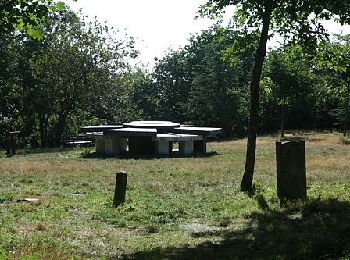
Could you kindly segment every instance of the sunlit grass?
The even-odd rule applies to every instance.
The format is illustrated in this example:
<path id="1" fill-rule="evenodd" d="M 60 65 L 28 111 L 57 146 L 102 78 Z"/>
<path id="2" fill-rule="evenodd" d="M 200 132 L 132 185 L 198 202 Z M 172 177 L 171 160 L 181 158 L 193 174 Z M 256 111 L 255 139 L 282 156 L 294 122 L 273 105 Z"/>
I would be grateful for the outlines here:
<path id="1" fill-rule="evenodd" d="M 323 240 L 319 240 L 320 245 L 309 243 L 314 235 L 323 235 L 327 232 L 340 239 L 340 231 L 331 223 L 338 222 L 345 233 L 349 230 L 349 225 L 343 224 L 350 218 L 343 213 L 348 213 L 350 192 L 350 147 L 339 140 L 339 134 L 313 134 L 306 136 L 307 176 L 309 202 L 291 206 L 289 211 L 280 207 L 276 194 L 275 137 L 258 137 L 255 180 L 258 194 L 250 196 L 239 191 L 239 187 L 244 168 L 245 140 L 214 142 L 208 143 L 210 156 L 202 158 L 94 158 L 92 149 L 83 149 L 23 152 L 12 158 L 0 157 L 0 165 L 0 255 L 17 258 L 25 255 L 40 259 L 65 259 L 74 256 L 78 258 L 119 257 L 127 255 L 138 258 L 162 258 L 166 256 L 189 258 L 200 249 L 208 254 L 202 257 L 227 257 L 231 253 L 239 258 L 249 257 L 244 252 L 249 246 L 256 247 L 258 242 L 263 244 L 249 256 L 260 258 L 266 256 L 263 250 L 275 250 L 274 257 L 285 258 L 291 252 L 277 244 L 284 239 L 294 239 L 293 226 L 304 227 L 309 223 L 310 228 L 300 232 L 301 240 L 305 239 L 305 247 L 296 242 L 297 251 L 293 253 L 296 258 L 314 255 L 321 256 L 349 256 L 349 240 L 344 240 L 337 248 L 322 249 Z M 128 186 L 126 203 L 118 208 L 112 208 L 115 180 L 115 172 L 124 171 L 128 173 Z M 36 198 L 40 200 L 35 203 L 22 202 L 22 198 Z M 322 221 L 324 230 L 317 230 L 316 221 Z M 328 208 L 336 208 L 335 214 L 329 213 Z M 287 230 L 285 234 L 279 229 L 284 225 Z M 215 245 L 219 245 L 220 251 L 215 251 Z M 326 217 L 321 215 L 325 209 Z M 325 203 L 330 199 L 338 200 Z"/>

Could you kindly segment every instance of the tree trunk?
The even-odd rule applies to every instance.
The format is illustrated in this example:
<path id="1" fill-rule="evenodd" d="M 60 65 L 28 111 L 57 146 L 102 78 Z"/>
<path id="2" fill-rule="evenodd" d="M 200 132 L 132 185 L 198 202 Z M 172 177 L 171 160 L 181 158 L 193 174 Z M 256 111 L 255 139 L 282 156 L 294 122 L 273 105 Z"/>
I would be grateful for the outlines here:
<path id="1" fill-rule="evenodd" d="M 64 128 L 66 125 L 67 114 L 65 113 L 63 113 L 59 115 L 57 123 L 55 125 L 55 139 L 54 141 L 56 145 L 59 145 L 61 141 L 64 132 Z"/>
<path id="2" fill-rule="evenodd" d="M 268 38 L 268 33 L 269 29 L 272 10 L 266 10 L 263 19 L 263 25 L 260 37 L 259 44 L 256 54 L 255 59 L 255 63 L 253 71 L 252 78 L 250 86 L 250 94 L 251 98 L 250 103 L 250 115 L 248 131 L 248 137 L 247 146 L 245 167 L 245 171 L 241 183 L 241 190 L 244 191 L 248 191 L 248 192 L 253 190 L 253 178 L 255 161 L 256 139 L 258 121 L 259 103 L 259 85 L 261 77 L 264 60 L 266 53 L 266 45 Z"/>
<path id="3" fill-rule="evenodd" d="M 348 134 L 349 115 L 349 109 L 350 93 L 350 83 L 348 83 L 347 86 L 347 94 L 345 103 L 345 107 L 344 114 L 345 112 L 344 124 L 343 135 L 345 138 Z"/>
<path id="4" fill-rule="evenodd" d="M 39 128 L 40 138 L 40 144 L 41 148 L 47 148 L 48 146 L 48 115 L 44 114 L 39 117 L 39 124 L 40 130 Z"/>
<path id="5" fill-rule="evenodd" d="M 282 138 L 284 138 L 284 129 L 285 113 L 285 105 L 282 105 L 281 108 L 281 120 L 280 124 L 281 122 L 280 128 L 281 126 L 280 133 L 281 131 L 280 136 Z"/>

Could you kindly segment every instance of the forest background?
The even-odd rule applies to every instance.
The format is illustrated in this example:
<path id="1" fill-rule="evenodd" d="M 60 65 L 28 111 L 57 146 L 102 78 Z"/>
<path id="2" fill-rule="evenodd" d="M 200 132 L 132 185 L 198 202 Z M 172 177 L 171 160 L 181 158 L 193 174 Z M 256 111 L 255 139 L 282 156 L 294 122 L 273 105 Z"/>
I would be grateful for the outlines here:
<path id="1" fill-rule="evenodd" d="M 132 62 L 139 54 L 133 38 L 96 20 L 91 20 L 67 8 L 58 12 L 50 12 L 41 29 L 41 34 L 34 37 L 36 31 L 20 30 L 9 30 L 1 25 L 0 36 L 0 138 L 4 137 L 7 131 L 20 130 L 20 146 L 25 147 L 47 147 L 61 145 L 61 141 L 78 134 L 80 126 L 95 124 L 116 124 L 133 120 L 169 120 L 187 124 L 223 127 L 225 137 L 242 137 L 247 134 L 249 110 L 249 86 L 258 36 L 254 34 L 244 34 L 233 25 L 217 24 L 206 30 L 191 36 L 184 47 L 169 51 L 156 60 L 153 71 Z M 305 45 L 285 44 L 268 51 L 260 85 L 261 103 L 259 126 L 259 133 L 274 133 L 281 128 L 297 130 L 339 130 L 348 135 L 350 86 L 349 75 L 350 36 L 346 35 L 334 35 L 322 40 Z"/>

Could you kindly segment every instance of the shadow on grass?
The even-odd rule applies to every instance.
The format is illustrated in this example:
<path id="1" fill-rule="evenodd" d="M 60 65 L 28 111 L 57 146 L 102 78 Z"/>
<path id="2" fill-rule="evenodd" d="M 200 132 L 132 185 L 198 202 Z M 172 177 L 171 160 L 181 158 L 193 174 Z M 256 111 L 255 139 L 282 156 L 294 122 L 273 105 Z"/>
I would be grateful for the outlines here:
<path id="1" fill-rule="evenodd" d="M 308 201 L 298 210 L 292 207 L 288 207 L 281 210 L 272 210 L 266 206 L 262 198 L 257 198 L 266 211 L 252 213 L 249 217 L 249 223 L 243 230 L 237 231 L 215 231 L 203 234 L 202 237 L 217 236 L 222 238 L 221 242 L 217 244 L 213 244 L 209 242 L 203 243 L 191 248 L 185 246 L 174 248 L 156 248 L 149 251 L 142 251 L 131 255 L 123 256 L 127 259 L 318 259 L 322 258 L 327 259 L 345 258 L 350 256 L 350 203 L 334 199 L 322 200 L 318 199 Z"/>
<path id="2" fill-rule="evenodd" d="M 64 152 L 69 152 L 79 150 L 81 149 L 83 152 L 83 149 L 87 149 L 88 148 L 76 147 L 59 147 L 57 148 L 42 148 L 24 149 L 18 150 L 16 155 L 21 156 L 21 155 L 40 154 L 61 153 Z"/>
<path id="3" fill-rule="evenodd" d="M 146 155 L 135 155 L 127 153 L 116 156 L 114 155 L 110 155 L 100 154 L 95 152 L 91 152 L 83 153 L 80 157 L 87 159 L 106 159 L 110 158 L 127 159 L 151 160 L 153 159 L 164 158 L 209 158 L 220 154 L 215 151 L 213 152 L 209 152 L 204 155 L 199 155 L 187 156 L 181 155 L 181 154 L 177 152 L 173 152 L 171 155 L 167 156 Z"/>

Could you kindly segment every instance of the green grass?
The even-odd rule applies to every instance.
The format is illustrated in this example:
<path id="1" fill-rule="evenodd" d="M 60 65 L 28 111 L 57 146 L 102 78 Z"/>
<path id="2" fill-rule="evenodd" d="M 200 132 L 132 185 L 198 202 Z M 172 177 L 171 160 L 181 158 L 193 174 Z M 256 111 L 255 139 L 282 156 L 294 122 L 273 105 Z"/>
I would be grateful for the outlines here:
<path id="1" fill-rule="evenodd" d="M 149 259 L 214 259 L 263 259 L 350 258 L 350 163 L 350 151 L 348 146 L 339 141 L 339 135 L 312 135 L 306 142 L 308 199 L 304 202 L 297 202 L 281 207 L 276 192 L 275 139 L 271 137 L 259 137 L 255 177 L 257 192 L 253 196 L 240 192 L 239 187 L 244 165 L 245 140 L 208 143 L 211 156 L 203 158 L 96 158 L 92 150 L 86 149 L 40 151 L 23 151 L 13 158 L 5 158 L 4 152 L 0 157 L 0 258 L 11 259 L 106 259 L 126 258 Z M 118 208 L 112 207 L 115 184 L 115 172 L 124 171 L 128 173 L 128 186 L 126 203 Z M 22 198 L 36 198 L 40 200 L 35 203 L 22 202 Z"/>
<path id="2" fill-rule="evenodd" d="M 349 145 L 350 143 L 350 138 L 348 137 L 346 137 L 342 136 L 341 138 L 340 136 L 340 141 L 344 144 L 345 144 Z"/>

